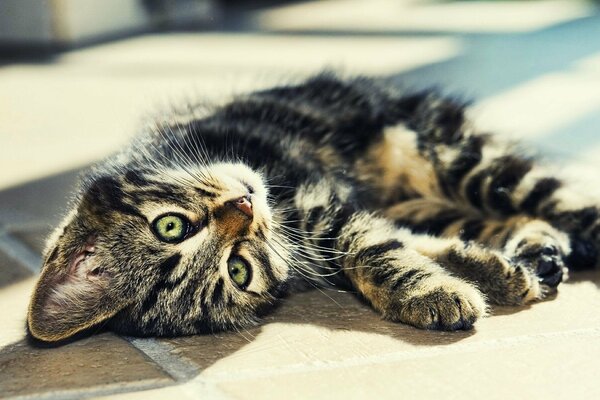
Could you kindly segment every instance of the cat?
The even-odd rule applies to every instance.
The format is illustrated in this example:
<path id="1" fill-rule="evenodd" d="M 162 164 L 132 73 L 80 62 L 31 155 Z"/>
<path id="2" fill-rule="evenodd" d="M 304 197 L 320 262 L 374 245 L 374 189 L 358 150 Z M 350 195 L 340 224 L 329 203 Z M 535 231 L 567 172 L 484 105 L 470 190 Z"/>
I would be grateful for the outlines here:
<path id="1" fill-rule="evenodd" d="M 95 166 L 83 179 L 67 216 L 48 241 L 42 272 L 32 295 L 27 320 L 29 334 L 44 342 L 60 341 L 99 325 L 123 334 L 141 336 L 177 336 L 234 329 L 257 323 L 288 292 L 329 285 L 355 292 L 386 319 L 425 329 L 466 330 L 487 313 L 489 304 L 517 306 L 548 297 L 565 277 L 568 267 L 595 265 L 600 244 L 600 206 L 592 201 L 585 203 L 566 183 L 544 172 L 542 167 L 493 136 L 478 131 L 465 117 L 466 104 L 431 90 L 404 92 L 381 80 L 364 77 L 341 78 L 332 73 L 322 73 L 302 82 L 244 95 L 208 111 L 192 105 L 147 129 L 123 150 Z"/>

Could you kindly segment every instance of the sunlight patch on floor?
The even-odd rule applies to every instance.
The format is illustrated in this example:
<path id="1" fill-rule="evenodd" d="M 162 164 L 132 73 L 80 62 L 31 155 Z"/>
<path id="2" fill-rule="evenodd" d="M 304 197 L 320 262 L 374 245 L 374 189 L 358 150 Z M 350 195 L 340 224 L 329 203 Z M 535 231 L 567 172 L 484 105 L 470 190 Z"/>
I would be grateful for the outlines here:
<path id="1" fill-rule="evenodd" d="M 471 32 L 525 32 L 544 28 L 562 22 L 589 15 L 592 9 L 590 5 L 584 2 L 569 0 L 517 1 L 496 1 L 492 2 L 474 1 L 435 2 L 419 0 L 342 0 L 330 0 L 316 3 L 312 2 L 288 5 L 257 13 L 255 19 L 259 25 L 271 30 L 324 31 L 371 31 L 375 32 L 396 31 Z"/>
<path id="2" fill-rule="evenodd" d="M 51 64 L 15 65 L 0 67 L 0 134 L 3 144 L 0 148 L 0 188 L 86 165 L 115 151 L 135 133 L 143 116 L 184 99 L 221 101 L 231 95 L 296 80 L 326 68 L 342 67 L 345 72 L 381 75 L 402 71 L 455 56 L 460 50 L 459 42 L 446 38 L 414 38 L 408 39 L 357 37 L 352 38 L 214 34 L 197 34 L 151 35 L 67 53 Z"/>

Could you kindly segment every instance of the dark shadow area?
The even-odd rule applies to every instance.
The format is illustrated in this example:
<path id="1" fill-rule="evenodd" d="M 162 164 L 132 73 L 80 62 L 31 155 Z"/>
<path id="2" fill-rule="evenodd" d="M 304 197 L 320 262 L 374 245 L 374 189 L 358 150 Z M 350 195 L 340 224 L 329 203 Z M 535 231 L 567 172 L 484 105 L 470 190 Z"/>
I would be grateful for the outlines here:
<path id="1" fill-rule="evenodd" d="M 22 281 L 32 276 L 32 272 L 28 270 L 17 262 L 6 255 L 4 252 L 0 251 L 0 290 L 6 287 Z"/>
<path id="2" fill-rule="evenodd" d="M 56 40 L 46 42 L 12 41 L 0 40 L 0 66 L 26 62 L 43 64 L 54 62 L 63 53 L 131 38 L 146 34 L 154 34 L 174 32 L 192 32 L 196 33 L 220 31 L 227 31 L 236 32 L 256 30 L 256 27 L 248 22 L 248 14 L 255 11 L 283 4 L 302 3 L 307 2 L 300 0 L 257 0 L 251 1 L 229 0 L 214 0 L 211 12 L 199 18 L 195 21 L 176 21 L 169 19 L 169 15 L 174 12 L 172 8 L 176 2 L 168 0 L 140 0 L 152 22 L 147 26 L 96 35 L 94 37 L 70 43 Z"/>
<path id="3" fill-rule="evenodd" d="M 592 282 L 600 288 L 600 269 L 596 269 L 592 270 L 576 272 L 569 272 L 569 279 L 563 285 L 575 284 L 583 282 Z"/>
<path id="4" fill-rule="evenodd" d="M 15 226 L 25 223 L 29 223 L 31 219 L 41 220 L 46 224 L 54 225 L 60 221 L 67 209 L 68 204 L 77 186 L 78 177 L 82 170 L 76 169 L 22 184 L 0 191 L 0 224 L 4 225 Z M 28 218 L 24 222 L 23 218 Z"/>
<path id="5" fill-rule="evenodd" d="M 131 346 L 124 340 L 110 333 L 105 333 L 77 341 L 65 346 L 52 348 L 32 347 L 26 339 L 17 342 L 0 349 L 0 385 L 2 397 L 21 396 L 46 393 L 50 391 L 59 392 L 81 390 L 92 390 L 107 385 L 134 385 L 130 390 L 140 390 L 167 385 L 174 381 L 145 356 Z"/>
<path id="6" fill-rule="evenodd" d="M 0 250 L 0 289 L 17 283 L 32 276 L 32 271 L 20 262 L 19 252 L 23 250 L 39 256 L 42 252 L 46 237 L 63 216 L 70 198 L 76 185 L 77 178 L 79 171 L 74 170 L 34 181 L 0 191 L 0 240 L 6 251 Z M 14 248 L 15 241 L 22 248 Z M 23 258 L 31 259 L 28 254 L 24 254 Z M 6 254 L 9 250 L 13 251 Z"/>

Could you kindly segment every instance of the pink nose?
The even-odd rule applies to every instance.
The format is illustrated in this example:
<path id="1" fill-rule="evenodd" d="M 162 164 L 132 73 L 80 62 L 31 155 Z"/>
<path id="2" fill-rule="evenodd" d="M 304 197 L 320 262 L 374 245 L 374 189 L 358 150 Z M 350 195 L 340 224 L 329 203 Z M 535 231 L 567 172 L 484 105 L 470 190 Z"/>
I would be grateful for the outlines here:
<path id="1" fill-rule="evenodd" d="M 243 196 L 236 200 L 231 201 L 235 207 L 243 213 L 249 217 L 253 217 L 253 213 L 252 204 L 248 196 Z"/>

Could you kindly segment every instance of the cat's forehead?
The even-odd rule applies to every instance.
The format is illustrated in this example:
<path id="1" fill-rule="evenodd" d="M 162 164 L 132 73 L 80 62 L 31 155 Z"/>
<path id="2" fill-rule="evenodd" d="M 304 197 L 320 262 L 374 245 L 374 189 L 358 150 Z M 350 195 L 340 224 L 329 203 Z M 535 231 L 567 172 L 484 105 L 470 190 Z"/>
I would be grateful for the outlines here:
<path id="1" fill-rule="evenodd" d="M 128 171 L 124 176 L 124 180 L 134 186 L 167 185 L 180 190 L 192 190 L 208 196 L 217 196 L 230 190 L 243 189 L 260 190 L 263 185 L 263 178 L 261 174 L 242 163 L 229 163 L 223 162 L 209 165 L 197 166 L 190 166 L 184 165 L 147 168 L 137 171 Z M 129 178 L 135 176 L 133 180 Z"/>
<path id="2" fill-rule="evenodd" d="M 191 222 L 198 222 L 226 202 L 246 196 L 253 195 L 256 201 L 266 200 L 267 191 L 261 174 L 241 163 L 230 163 L 222 162 L 200 166 L 189 166 L 184 164 L 177 166 L 171 166 L 133 167 L 121 170 L 117 177 L 112 179 L 119 192 L 123 193 L 122 200 L 134 207 L 148 220 L 153 220 L 161 215 L 175 213 L 183 215 Z M 259 211 L 263 208 L 260 204 L 254 204 Z M 268 215 L 268 210 L 261 210 L 264 215 Z"/>

